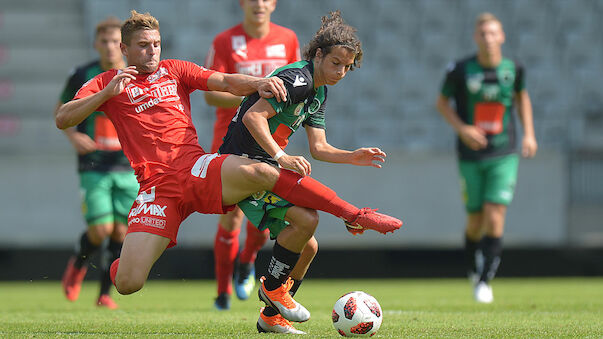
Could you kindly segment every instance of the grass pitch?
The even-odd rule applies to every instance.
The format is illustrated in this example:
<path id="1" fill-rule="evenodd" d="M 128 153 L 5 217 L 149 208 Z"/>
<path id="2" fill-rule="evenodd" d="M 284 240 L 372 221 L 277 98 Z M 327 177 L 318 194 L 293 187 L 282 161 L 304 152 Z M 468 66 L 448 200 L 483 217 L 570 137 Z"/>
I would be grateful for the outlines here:
<path id="1" fill-rule="evenodd" d="M 307 307 L 312 314 L 311 320 L 295 327 L 307 332 L 309 338 L 339 338 L 332 326 L 330 317 L 333 304 L 345 291 L 362 290 L 376 297 L 383 309 L 384 319 L 380 330 L 373 338 L 571 338 L 603 338 L 603 278 L 560 278 L 556 279 L 496 279 L 493 284 L 495 299 L 494 304 L 484 305 L 474 303 L 469 282 L 463 279 L 442 279 L 326 280 L 308 279 L 302 286 L 296 299 Z M 233 299 L 231 311 L 218 312 L 213 309 L 214 281 L 151 281 L 138 293 L 128 296 L 113 295 L 121 308 L 115 311 L 94 307 L 98 287 L 98 282 L 86 282 L 78 301 L 72 304 L 63 297 L 59 282 L 0 282 L 0 338 L 33 338 L 96 337 L 123 338 L 189 337 L 200 338 L 262 338 L 283 337 L 279 335 L 258 334 L 255 328 L 260 304 L 256 297 L 244 302 Z"/>

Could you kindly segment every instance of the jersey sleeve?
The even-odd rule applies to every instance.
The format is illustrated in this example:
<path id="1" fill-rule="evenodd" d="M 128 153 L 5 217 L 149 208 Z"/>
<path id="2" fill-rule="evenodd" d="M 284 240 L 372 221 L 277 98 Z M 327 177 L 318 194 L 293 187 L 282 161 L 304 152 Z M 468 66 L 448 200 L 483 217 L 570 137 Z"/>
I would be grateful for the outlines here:
<path id="1" fill-rule="evenodd" d="M 65 103 L 72 100 L 79 89 L 86 80 L 82 80 L 82 73 L 80 69 L 73 69 L 62 91 L 59 99 L 61 103 Z"/>
<path id="2" fill-rule="evenodd" d="M 274 98 L 266 99 L 273 107 L 277 114 L 280 113 L 289 106 L 300 103 L 310 96 L 313 90 L 313 84 L 312 77 L 298 68 L 289 68 L 277 73 L 276 76 L 283 80 L 284 85 L 287 91 L 287 100 L 283 102 L 279 102 Z"/>
<path id="3" fill-rule="evenodd" d="M 515 62 L 516 70 L 515 80 L 514 87 L 515 92 L 519 93 L 520 92 L 525 89 L 525 69 L 521 63 Z"/>
<path id="4" fill-rule="evenodd" d="M 459 88 L 460 68 L 458 63 L 450 63 L 447 68 L 445 77 L 442 85 L 441 92 L 442 95 L 449 98 L 455 96 Z"/>
<path id="5" fill-rule="evenodd" d="M 106 87 L 117 71 L 113 70 L 102 73 L 98 75 L 84 83 L 74 96 L 73 100 L 80 99 L 84 98 L 99 92 Z M 98 111 L 104 111 L 104 103 L 96 109 Z"/>
<path id="6" fill-rule="evenodd" d="M 180 83 L 187 87 L 191 93 L 195 89 L 206 91 L 208 90 L 207 83 L 209 76 L 216 72 L 203 67 L 199 66 L 194 63 L 186 61 L 178 60 L 171 60 L 176 70 L 180 77 L 179 79 Z"/>
<path id="7" fill-rule="evenodd" d="M 206 57 L 204 66 L 206 68 L 224 73 L 230 73 L 228 63 L 229 57 L 229 53 L 225 45 L 221 39 L 216 38 L 210 47 Z"/>

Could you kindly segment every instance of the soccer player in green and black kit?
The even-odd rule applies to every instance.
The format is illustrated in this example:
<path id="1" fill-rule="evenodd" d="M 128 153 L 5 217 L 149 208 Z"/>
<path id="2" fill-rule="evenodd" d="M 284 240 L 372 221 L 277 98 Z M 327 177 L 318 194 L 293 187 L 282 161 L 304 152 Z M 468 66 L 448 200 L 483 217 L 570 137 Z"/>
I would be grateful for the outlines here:
<path id="1" fill-rule="evenodd" d="M 513 198 L 519 160 L 516 151 L 516 134 L 512 111 L 515 103 L 524 131 L 521 152 L 524 157 L 533 157 L 538 149 L 534 133 L 531 102 L 524 81 L 524 70 L 519 64 L 502 56 L 501 47 L 505 39 L 502 23 L 491 13 L 483 13 L 477 17 L 474 38 L 479 50 L 477 54 L 457 62 L 448 69 L 437 103 L 438 110 L 458 134 L 457 147 L 462 185 L 467 214 L 467 222 L 465 236 L 465 254 L 469 273 L 474 282 L 474 297 L 478 302 L 489 303 L 494 300 L 489 282 L 494 276 L 499 265 L 502 251 L 502 238 L 507 207 Z M 454 109 L 449 101 L 452 97 L 455 103 Z"/>
<path id="2" fill-rule="evenodd" d="M 127 227 L 126 222 L 129 210 L 138 193 L 138 183 L 131 167 L 121 148 L 114 126 L 102 112 L 96 112 L 73 128 L 66 129 L 65 133 L 78 154 L 78 169 L 83 197 L 83 212 L 88 228 L 81 236 L 77 244 L 75 253 L 69 260 L 62 282 L 64 292 L 68 300 L 73 301 L 77 300 L 87 268 L 87 261 L 103 244 L 108 237 L 107 254 L 103 256 L 100 292 L 96 305 L 113 309 L 118 307 L 109 294 L 112 285 L 109 273 L 109 264 L 119 256 Z M 116 18 L 109 18 L 97 25 L 94 45 L 101 58 L 77 68 L 68 80 L 57 107 L 71 100 L 83 84 L 97 75 L 111 69 L 120 69 L 126 67 L 120 50 L 121 34 L 121 22 Z"/>
<path id="3" fill-rule="evenodd" d="M 362 49 L 354 28 L 344 23 L 339 12 L 334 12 L 328 17 L 323 17 L 321 27 L 305 49 L 304 54 L 305 60 L 284 66 L 274 71 L 272 75 L 282 79 L 287 90 L 288 100 L 283 102 L 260 98 L 257 93 L 245 98 L 230 125 L 219 153 L 237 154 L 295 171 L 303 175 L 310 175 L 311 165 L 304 157 L 287 155 L 284 151 L 290 137 L 301 125 L 305 127 L 311 154 L 315 159 L 335 163 L 343 163 L 380 168 L 386 154 L 378 148 L 361 148 L 351 151 L 336 148 L 327 143 L 325 131 L 325 104 L 327 97 L 327 85 L 334 85 L 344 77 L 348 71 L 359 66 L 362 58 Z M 292 326 L 290 321 L 301 322 L 308 320 L 311 315 L 304 307 L 291 298 L 297 290 L 317 250 L 317 243 L 313 235 L 318 223 L 318 215 L 315 210 L 295 206 L 271 192 L 263 191 L 241 201 L 238 205 L 253 224 L 262 230 L 268 228 L 272 238 L 276 240 L 267 274 L 261 281 L 259 296 L 266 304 L 257 322 L 257 328 L 259 332 L 302 333 Z M 346 223 L 350 232 L 361 233 L 365 230 L 352 223 Z M 385 234 L 386 230 L 376 230 Z"/>

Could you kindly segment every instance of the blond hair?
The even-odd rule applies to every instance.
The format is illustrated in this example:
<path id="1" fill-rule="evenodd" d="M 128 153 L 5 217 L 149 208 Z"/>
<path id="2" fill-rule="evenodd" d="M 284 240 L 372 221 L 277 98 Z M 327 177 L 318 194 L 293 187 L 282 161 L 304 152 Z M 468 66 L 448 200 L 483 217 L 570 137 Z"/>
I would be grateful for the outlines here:
<path id="1" fill-rule="evenodd" d="M 96 27 L 95 33 L 95 37 L 97 37 L 101 34 L 109 30 L 116 29 L 120 30 L 122 24 L 121 20 L 114 16 L 109 16 L 104 20 L 98 23 Z"/>
<path id="2" fill-rule="evenodd" d="M 132 34 L 137 31 L 142 29 L 145 30 L 155 30 L 159 31 L 159 24 L 158 20 L 147 12 L 143 14 L 139 13 L 135 10 L 130 11 L 130 17 L 125 21 L 121 27 L 122 42 L 127 45 L 129 44 Z"/>
<path id="3" fill-rule="evenodd" d="M 502 22 L 493 14 L 489 12 L 486 12 L 479 14 L 476 19 L 475 25 L 476 29 L 485 23 L 490 22 L 497 22 L 501 26 L 501 30 L 503 27 Z"/>

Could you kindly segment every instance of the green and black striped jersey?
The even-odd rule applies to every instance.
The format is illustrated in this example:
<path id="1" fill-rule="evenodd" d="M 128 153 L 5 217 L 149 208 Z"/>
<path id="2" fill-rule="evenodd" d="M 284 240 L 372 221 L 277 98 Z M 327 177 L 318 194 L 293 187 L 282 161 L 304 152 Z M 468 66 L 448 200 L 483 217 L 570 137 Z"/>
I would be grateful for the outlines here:
<path id="1" fill-rule="evenodd" d="M 77 131 L 86 134 L 96 142 L 97 150 L 93 152 L 83 155 L 78 155 L 78 171 L 99 171 L 103 172 L 110 171 L 118 171 L 131 170 L 130 164 L 123 152 L 113 125 L 103 112 L 95 112 L 75 127 Z M 77 92 L 87 81 L 104 72 L 101 67 L 99 61 L 97 60 L 76 68 L 69 77 L 60 97 L 60 101 L 64 103 L 71 101 Z"/>
<path id="2" fill-rule="evenodd" d="M 525 88 L 524 71 L 523 67 L 516 62 L 504 57 L 496 68 L 484 68 L 478 62 L 476 55 L 456 62 L 448 68 L 441 91 L 442 96 L 455 99 L 456 110 L 461 120 L 468 124 L 477 126 L 486 132 L 488 145 L 485 149 L 477 151 L 472 150 L 465 145 L 457 137 L 457 151 L 461 160 L 475 160 L 513 153 L 516 151 L 516 134 L 513 110 L 514 96 Z"/>
<path id="3" fill-rule="evenodd" d="M 301 125 L 325 129 L 325 111 L 327 95 L 327 86 L 321 86 L 315 90 L 313 78 L 313 63 L 309 61 L 300 61 L 276 69 L 270 76 L 276 76 L 282 79 L 287 90 L 287 100 L 280 102 L 273 98 L 267 99 L 277 113 L 268 120 L 270 134 L 283 150 L 287 145 L 290 137 Z M 255 140 L 243 123 L 243 115 L 261 98 L 257 92 L 244 99 L 230 125 L 219 152 L 223 154 L 236 154 L 271 163 L 276 163 L 262 148 Z"/>

